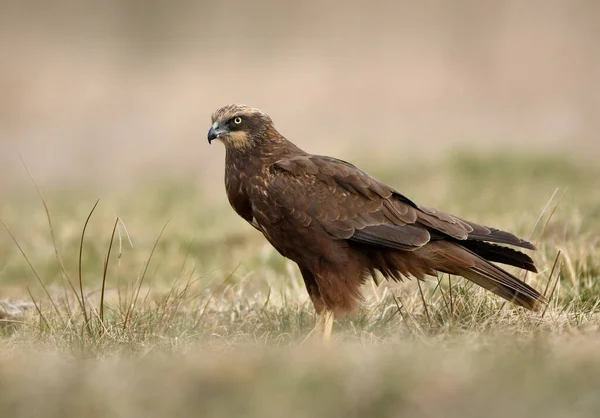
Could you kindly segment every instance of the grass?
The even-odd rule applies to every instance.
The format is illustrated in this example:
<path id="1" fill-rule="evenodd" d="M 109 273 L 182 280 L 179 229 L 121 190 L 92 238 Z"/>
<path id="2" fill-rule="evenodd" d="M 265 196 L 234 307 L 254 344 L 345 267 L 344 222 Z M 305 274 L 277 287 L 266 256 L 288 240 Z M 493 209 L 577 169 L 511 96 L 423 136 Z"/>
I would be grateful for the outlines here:
<path id="1" fill-rule="evenodd" d="M 456 277 L 441 276 L 422 284 L 423 299 L 414 281 L 364 286 L 365 302 L 357 317 L 336 320 L 333 345 L 325 348 L 308 336 L 316 319 L 295 265 L 281 257 L 228 207 L 223 190 L 205 191 L 189 180 L 154 182 L 118 192 L 95 190 L 43 190 L 43 202 L 34 187 L 13 193 L 0 203 L 0 218 L 6 228 L 0 228 L 0 299 L 31 302 L 23 315 L 0 313 L 0 416 L 247 416 L 482 416 L 594 416 L 600 405 L 595 392 L 599 382 L 600 210 L 600 171 L 595 167 L 557 157 L 476 156 L 460 153 L 437 161 L 362 165 L 418 202 L 531 238 L 540 248 L 534 255 L 540 274 L 529 274 L 527 280 L 551 299 L 546 311 L 533 313 L 518 309 Z"/>

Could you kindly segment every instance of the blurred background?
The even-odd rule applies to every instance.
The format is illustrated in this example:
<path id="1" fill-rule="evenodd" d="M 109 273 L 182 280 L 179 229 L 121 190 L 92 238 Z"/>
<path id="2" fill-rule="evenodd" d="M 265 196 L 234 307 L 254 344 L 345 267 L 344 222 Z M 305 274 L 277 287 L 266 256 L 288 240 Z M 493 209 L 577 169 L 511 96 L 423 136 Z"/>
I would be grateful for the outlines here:
<path id="1" fill-rule="evenodd" d="M 388 416 L 505 417 L 597 417 L 600 364 L 600 127 L 600 0 L 431 0 L 230 1 L 86 0 L 0 0 L 0 417 L 112 416 L 147 417 L 179 416 L 336 417 Z M 539 246 L 533 257 L 540 273 L 521 277 L 549 298 L 543 313 L 525 313 L 456 277 L 431 278 L 420 287 L 413 281 L 364 286 L 365 301 L 358 316 L 335 321 L 334 336 L 340 351 L 304 344 L 317 320 L 297 268 L 229 208 L 223 185 L 224 147 L 206 142 L 212 112 L 232 102 L 249 104 L 270 114 L 281 133 L 305 150 L 350 160 L 420 203 L 517 234 Z M 21 156 L 43 193 L 37 194 L 21 161 Z"/>
<path id="2" fill-rule="evenodd" d="M 0 192 L 27 180 L 19 153 L 42 185 L 97 184 L 111 188 L 151 175 L 194 177 L 204 186 L 222 191 L 223 149 L 219 145 L 208 147 L 206 136 L 212 111 L 223 105 L 238 102 L 258 107 L 270 114 L 283 134 L 306 150 L 355 160 L 388 156 L 436 156 L 458 149 L 522 152 L 542 151 L 595 158 L 599 154 L 600 104 L 600 2 L 593 0 L 567 1 L 554 0 L 485 2 L 469 0 L 419 2 L 374 0 L 284 2 L 180 1 L 95 1 L 1 1 L 0 19 Z"/>

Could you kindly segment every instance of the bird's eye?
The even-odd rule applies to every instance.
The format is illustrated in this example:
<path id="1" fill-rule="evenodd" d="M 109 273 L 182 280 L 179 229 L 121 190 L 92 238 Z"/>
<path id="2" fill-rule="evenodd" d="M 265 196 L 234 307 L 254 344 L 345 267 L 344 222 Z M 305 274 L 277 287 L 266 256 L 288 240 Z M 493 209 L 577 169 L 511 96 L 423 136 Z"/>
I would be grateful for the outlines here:
<path id="1" fill-rule="evenodd" d="M 237 117 L 234 119 L 234 123 L 237 125 L 241 124 L 242 123 L 242 119 L 241 117 Z"/>

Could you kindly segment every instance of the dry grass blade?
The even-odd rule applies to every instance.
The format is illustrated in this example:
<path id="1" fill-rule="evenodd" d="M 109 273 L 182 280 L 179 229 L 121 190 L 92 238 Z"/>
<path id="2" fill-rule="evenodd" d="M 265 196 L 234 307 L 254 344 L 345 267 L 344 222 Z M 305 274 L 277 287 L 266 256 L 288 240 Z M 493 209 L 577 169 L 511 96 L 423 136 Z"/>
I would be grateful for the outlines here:
<path id="1" fill-rule="evenodd" d="M 431 329 L 431 325 L 432 326 L 428 308 L 425 299 L 420 281 L 419 279 L 416 279 L 421 299 L 424 309 L 427 318 L 428 324 Z"/>
<path id="2" fill-rule="evenodd" d="M 553 264 L 548 280 L 546 287 L 543 293 L 543 296 L 546 297 L 547 292 L 553 276 L 555 270 L 558 264 L 558 261 L 561 255 L 561 251 L 558 251 Z M 559 268 L 556 280 L 550 295 L 547 300 L 546 305 L 540 317 L 543 318 L 550 304 L 556 287 L 560 278 L 560 268 Z"/>
<path id="3" fill-rule="evenodd" d="M 535 223 L 529 235 L 528 239 L 530 242 L 536 229 L 547 210 L 550 204 L 559 190 L 559 188 L 555 188 L 554 192 L 553 193 L 542 210 Z"/>
<path id="4" fill-rule="evenodd" d="M 388 318 L 384 320 L 382 324 L 383 326 L 387 325 L 390 321 L 398 315 L 400 315 L 402 319 L 402 322 L 405 323 L 410 334 L 410 329 L 407 325 L 405 321 L 404 315 L 403 315 L 401 307 L 398 302 L 395 296 L 392 293 L 391 297 L 395 304 L 396 308 L 396 309 Z M 383 310 L 382 313 L 381 318 L 378 320 L 383 320 L 384 316 L 386 310 Z"/>
<path id="5" fill-rule="evenodd" d="M 126 329 L 129 320 L 132 312 L 135 308 L 139 295 L 140 290 L 147 272 L 148 267 L 157 247 L 160 240 L 169 222 L 166 222 L 161 231 L 156 239 L 152 249 L 148 258 L 144 266 L 141 274 L 136 284 L 135 289 L 135 294 L 132 301 L 128 306 L 123 324 L 123 329 Z"/>
<path id="6" fill-rule="evenodd" d="M 112 248 L 118 224 L 119 224 L 119 218 L 117 217 L 115 221 L 113 229 L 111 235 L 103 269 L 102 283 L 101 288 L 100 300 L 99 317 L 101 323 L 104 324 L 104 309 L 105 289 L 108 267 Z"/>
<path id="7" fill-rule="evenodd" d="M 268 288 L 268 292 L 264 303 L 263 304 L 263 309 L 267 308 L 268 304 L 269 303 L 272 291 L 272 287 L 270 285 Z"/>
<path id="8" fill-rule="evenodd" d="M 99 202 L 99 198 L 93 206 L 88 215 L 85 222 L 83 227 L 80 241 L 78 263 L 78 272 L 80 295 L 80 304 L 84 317 L 85 325 L 89 324 L 89 320 L 87 315 L 87 311 L 84 292 L 83 287 L 82 267 L 84 239 L 88 224 Z"/>
<path id="9" fill-rule="evenodd" d="M 48 224 L 51 240 L 54 248 L 55 256 L 61 271 L 62 276 L 68 283 L 73 293 L 78 300 L 80 306 L 83 310 L 83 305 L 84 301 L 80 300 L 65 267 L 56 242 L 54 229 L 49 209 L 45 199 L 35 179 L 21 155 L 19 154 L 20 159 L 22 164 L 34 186 L 42 202 Z"/>
<path id="10" fill-rule="evenodd" d="M 201 277 L 196 279 L 192 280 L 192 277 L 195 271 L 194 269 L 190 275 L 189 275 L 185 285 L 180 292 L 176 287 L 177 283 L 172 285 L 167 295 L 163 306 L 157 322 L 159 323 L 163 323 L 165 318 L 170 311 L 175 311 L 178 309 L 174 309 L 176 302 L 180 307 L 183 303 L 185 298 L 189 292 L 192 287 L 201 280 Z"/>
<path id="11" fill-rule="evenodd" d="M 209 304 L 214 297 L 217 291 L 224 287 L 227 282 L 232 278 L 239 266 L 239 263 L 233 270 L 220 284 L 211 294 L 207 300 L 201 313 L 199 317 L 196 321 L 196 327 L 201 322 L 207 310 Z"/>
<path id="12" fill-rule="evenodd" d="M 558 207 L 565 195 L 567 191 L 567 189 L 565 189 L 560 197 L 557 202 L 545 223 L 543 228 L 536 242 L 536 246 L 540 246 L 539 245 L 548 226 L 550 221 L 555 213 Z"/>
<path id="13" fill-rule="evenodd" d="M 561 255 L 561 251 L 559 250 L 554 260 L 552 268 L 549 276 L 548 281 L 544 290 L 543 295 L 545 298 L 550 285 L 551 281 L 553 275 L 559 259 Z"/>
<path id="14" fill-rule="evenodd" d="M 176 277 L 180 277 L 183 273 L 183 272 L 188 260 L 193 243 L 194 245 L 195 239 L 191 239 L 193 240 L 190 240 L 186 247 L 184 258 L 181 264 L 181 267 Z"/>
<path id="15" fill-rule="evenodd" d="M 551 292 L 548 298 L 548 301 L 541 315 L 541 318 L 543 318 L 551 302 L 555 291 L 559 281 L 560 281 L 560 272 L 561 270 L 559 266 L 557 276 L 553 287 Z"/>
<path id="16" fill-rule="evenodd" d="M 123 227 L 126 236 L 130 246 L 133 250 L 134 246 L 131 237 L 125 224 L 121 218 L 117 216 L 120 225 Z M 119 236 L 119 244 L 120 242 L 119 251 L 119 258 L 122 252 L 121 237 L 120 229 L 118 230 Z"/>
<path id="17" fill-rule="evenodd" d="M 14 243 L 17 247 L 24 258 L 27 264 L 31 270 L 44 291 L 49 300 L 53 307 L 55 312 L 60 319 L 64 327 L 65 321 L 59 309 L 47 288 L 39 275 L 16 238 L 8 227 L 5 223 L 1 217 L 0 222 L 11 238 Z M 35 304 L 36 302 L 32 298 L 32 302 Z M 29 293 L 31 297 L 32 296 L 30 291 Z"/>
<path id="18" fill-rule="evenodd" d="M 32 294 L 30 289 L 29 286 L 26 286 L 27 291 L 41 320 L 45 323 L 47 328 L 49 329 L 51 333 L 55 333 L 54 332 L 53 328 L 42 312 L 41 308 L 40 308 Z"/>
<path id="19" fill-rule="evenodd" d="M 451 276 L 452 275 L 448 274 L 448 279 L 449 293 L 450 309 L 450 313 L 451 317 L 454 317 L 454 309 L 453 302 L 452 285 Z"/>
<path id="20" fill-rule="evenodd" d="M 406 316 L 401 312 L 403 307 L 406 313 L 415 327 L 421 335 L 425 335 L 423 329 L 406 307 L 406 303 L 403 300 L 400 295 L 393 294 L 396 307 L 401 310 L 399 311 L 411 334 L 415 334 L 410 329 L 406 320 Z"/>
<path id="21" fill-rule="evenodd" d="M 443 290 L 441 286 L 441 278 L 439 273 L 436 277 L 437 281 L 437 284 L 433 292 L 434 294 L 436 289 L 439 289 L 444 305 L 446 309 L 450 314 L 451 311 L 450 306 L 447 300 Z"/>
<path id="22" fill-rule="evenodd" d="M 566 192 L 566 189 L 556 203 L 550 214 L 547 219 L 541 232 L 535 244 L 536 247 L 538 247 L 547 228 L 556 211 L 564 196 Z M 557 187 L 549 200 L 548 200 L 530 233 L 529 240 L 531 240 L 534 232 L 553 199 L 559 189 Z M 522 279 L 526 284 L 528 277 L 529 273 L 526 269 L 523 273 Z M 503 302 L 499 310 L 503 310 L 507 303 L 508 302 Z M 545 291 L 544 294 L 545 297 Z"/>
<path id="23" fill-rule="evenodd" d="M 20 320 L 8 319 L 0 318 L 0 323 L 14 324 L 18 324 L 22 325 L 27 324 L 27 322 Z"/>

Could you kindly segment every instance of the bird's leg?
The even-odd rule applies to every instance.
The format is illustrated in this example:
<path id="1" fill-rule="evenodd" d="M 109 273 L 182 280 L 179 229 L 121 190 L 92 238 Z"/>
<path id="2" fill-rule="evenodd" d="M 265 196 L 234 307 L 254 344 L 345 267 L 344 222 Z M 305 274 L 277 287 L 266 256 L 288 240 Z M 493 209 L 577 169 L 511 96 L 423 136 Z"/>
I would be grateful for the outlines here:
<path id="1" fill-rule="evenodd" d="M 323 329 L 325 321 L 326 312 L 328 312 L 324 309 L 319 312 L 318 311 L 316 323 L 314 329 Z"/>
<path id="2" fill-rule="evenodd" d="M 314 327 L 303 340 L 302 343 L 306 342 L 316 330 L 323 330 L 324 328 L 325 323 L 325 319 L 327 311 L 324 309 L 318 312 L 317 313 L 317 317 L 316 322 Z"/>
<path id="3" fill-rule="evenodd" d="M 334 318 L 334 311 L 325 310 L 323 311 L 324 315 L 323 340 L 326 344 L 330 341 L 333 324 Z"/>

